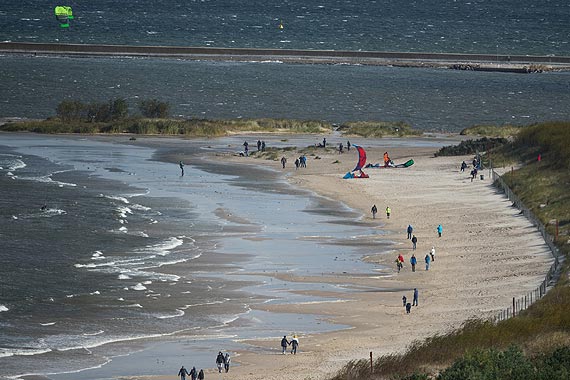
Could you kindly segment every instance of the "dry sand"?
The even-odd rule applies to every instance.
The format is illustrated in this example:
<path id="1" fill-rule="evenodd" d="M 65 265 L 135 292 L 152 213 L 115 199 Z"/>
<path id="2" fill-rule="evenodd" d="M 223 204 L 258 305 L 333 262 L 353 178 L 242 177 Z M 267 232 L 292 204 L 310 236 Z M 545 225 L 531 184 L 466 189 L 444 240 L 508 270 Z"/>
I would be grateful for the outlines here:
<path id="1" fill-rule="evenodd" d="M 281 355 L 278 336 L 275 340 L 249 342 L 251 349 L 233 356 L 233 369 L 223 378 L 262 379 L 325 379 L 352 359 L 368 358 L 371 351 L 374 356 L 403 351 L 411 342 L 455 329 L 468 319 L 490 317 L 510 305 L 512 297 L 523 295 L 538 286 L 548 269 L 552 260 L 542 238 L 526 219 L 500 194 L 493 188 L 486 170 L 484 180 L 471 181 L 468 173 L 459 173 L 459 163 L 464 159 L 468 162 L 473 157 L 433 158 L 433 148 L 399 148 L 390 150 L 391 158 L 398 163 L 414 157 L 415 165 L 407 169 L 366 169 L 370 179 L 342 180 L 342 175 L 353 168 L 357 156 L 353 151 L 340 155 L 331 151 L 327 153 L 319 151 L 320 161 L 308 156 L 307 168 L 295 170 L 293 162 L 298 153 L 287 152 L 288 163 L 286 170 L 292 183 L 339 201 L 361 211 L 366 219 L 389 231 L 386 237 L 394 242 L 394 251 L 387 254 L 372 250 L 365 260 L 386 265 L 387 269 L 377 275 L 308 278 L 288 277 L 288 281 L 311 282 L 327 282 L 353 286 L 355 290 L 347 294 L 319 294 L 344 301 L 295 305 L 283 310 L 283 305 L 265 305 L 266 310 L 319 314 L 334 322 L 350 325 L 351 329 L 330 333 L 300 337 L 300 349 L 297 355 Z M 419 304 L 407 316 L 400 300 L 404 294 L 411 301 L 413 288 L 419 289 Z M 273 166 L 281 171 L 280 162 L 241 157 L 230 160 Z M 419 242 L 415 253 L 406 235 L 406 226 L 411 223 Z M 369 162 L 380 162 L 384 148 L 367 149 Z M 424 257 L 434 245 L 437 251 L 429 271 L 425 270 Z M 399 252 L 405 257 L 405 266 L 401 273 L 397 273 L 394 261 Z M 413 252 L 418 260 L 417 272 L 412 273 L 409 260 Z M 377 220 L 372 222 L 370 210 L 374 203 L 378 208 Z M 436 228 L 439 223 L 443 225 L 443 236 L 439 239 Z M 209 370 L 205 378 L 218 377 L 217 371 Z M 387 220 L 384 211 L 388 205 L 393 212 Z"/>

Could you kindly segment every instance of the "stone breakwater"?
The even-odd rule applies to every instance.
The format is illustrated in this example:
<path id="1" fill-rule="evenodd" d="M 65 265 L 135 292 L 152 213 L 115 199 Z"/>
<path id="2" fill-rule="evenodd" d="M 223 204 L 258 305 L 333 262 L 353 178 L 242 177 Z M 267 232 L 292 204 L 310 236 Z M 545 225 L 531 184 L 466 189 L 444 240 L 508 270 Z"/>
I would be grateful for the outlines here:
<path id="1" fill-rule="evenodd" d="M 160 46 L 109 45 L 0 42 L 1 53 L 85 56 L 132 56 L 177 58 L 199 60 L 230 60 L 234 61 L 275 60 L 290 63 L 384 65 L 411 67 L 443 67 L 453 69 L 463 69 L 467 67 L 472 70 L 516 72 L 538 72 L 552 70 L 570 70 L 570 57 L 562 56 L 538 56 L 516 55 L 438 53 L 420 52 L 345 51 L 341 50 L 296 50 L 274 49 L 223 48 Z"/>

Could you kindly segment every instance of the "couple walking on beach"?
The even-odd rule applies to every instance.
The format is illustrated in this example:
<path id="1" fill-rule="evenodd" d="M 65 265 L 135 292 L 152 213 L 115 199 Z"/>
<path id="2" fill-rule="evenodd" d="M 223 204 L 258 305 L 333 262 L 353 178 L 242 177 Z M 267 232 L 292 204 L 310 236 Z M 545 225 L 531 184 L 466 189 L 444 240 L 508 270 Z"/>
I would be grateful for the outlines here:
<path id="1" fill-rule="evenodd" d="M 224 369 L 226 373 L 229 372 L 230 365 L 231 359 L 229 353 L 224 354 L 220 351 L 217 356 L 216 359 L 216 364 L 220 374 Z"/>
<path id="2" fill-rule="evenodd" d="M 287 350 L 288 345 L 292 346 L 291 350 L 291 354 L 296 354 L 298 346 L 299 346 L 299 341 L 297 337 L 297 335 L 293 335 L 293 337 L 290 342 L 287 339 L 286 335 L 281 339 L 282 354 L 285 354 Z"/>
<path id="3" fill-rule="evenodd" d="M 178 376 L 180 376 L 181 380 L 185 380 L 187 375 L 189 375 L 191 380 L 204 380 L 204 373 L 202 368 L 198 373 L 195 367 L 192 368 L 190 372 L 189 373 L 183 365 L 179 371 Z"/>

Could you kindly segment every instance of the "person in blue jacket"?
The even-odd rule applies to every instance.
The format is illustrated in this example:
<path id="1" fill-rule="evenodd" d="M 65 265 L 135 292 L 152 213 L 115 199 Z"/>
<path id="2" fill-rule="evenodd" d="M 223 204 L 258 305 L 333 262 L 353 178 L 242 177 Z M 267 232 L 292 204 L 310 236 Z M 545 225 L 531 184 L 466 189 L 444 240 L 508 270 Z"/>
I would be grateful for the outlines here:
<path id="1" fill-rule="evenodd" d="M 411 239 L 412 237 L 413 227 L 410 225 L 408 225 L 407 230 L 407 239 Z"/>
<path id="2" fill-rule="evenodd" d="M 415 268 L 417 263 L 417 260 L 414 254 L 413 254 L 410 259 L 410 263 L 412 268 L 412 272 L 415 272 Z"/>
<path id="3" fill-rule="evenodd" d="M 440 238 L 442 235 L 442 226 L 440 223 L 437 227 L 437 231 Z"/>
<path id="4" fill-rule="evenodd" d="M 426 254 L 425 259 L 426 267 L 426 271 L 429 270 L 431 259 L 430 255 L 428 254 L 430 253 Z"/>

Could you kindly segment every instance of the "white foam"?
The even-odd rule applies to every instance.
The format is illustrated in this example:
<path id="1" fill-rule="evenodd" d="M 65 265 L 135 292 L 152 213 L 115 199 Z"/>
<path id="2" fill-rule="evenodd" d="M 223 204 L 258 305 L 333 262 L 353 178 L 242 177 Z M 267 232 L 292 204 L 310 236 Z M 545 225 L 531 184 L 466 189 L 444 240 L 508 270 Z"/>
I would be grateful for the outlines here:
<path id="1" fill-rule="evenodd" d="M 131 277 L 127 275 L 121 273 L 120 275 L 119 273 L 118 279 L 121 280 L 126 280 L 131 279 Z"/>
<path id="2" fill-rule="evenodd" d="M 95 291 L 88 294 L 92 295 L 100 295 L 101 294 L 100 291 Z"/>
<path id="3" fill-rule="evenodd" d="M 94 336 L 102 334 L 106 331 L 102 330 L 99 330 L 99 331 L 92 333 L 85 333 L 82 335 L 87 336 Z"/>
<path id="4" fill-rule="evenodd" d="M 8 308 L 4 305 L 0 305 L 0 312 L 4 312 L 9 310 L 9 308 Z"/>
<path id="5" fill-rule="evenodd" d="M 123 219 L 127 218 L 128 217 L 127 213 L 128 214 L 132 215 L 133 213 L 131 209 L 131 208 L 124 206 L 119 206 L 116 210 L 119 216 Z"/>
<path id="6" fill-rule="evenodd" d="M 149 207 L 138 204 L 132 204 L 131 207 L 133 209 L 141 211 L 148 211 L 152 209 Z"/>
<path id="7" fill-rule="evenodd" d="M 51 326 L 56 324 L 56 322 L 50 322 L 46 323 L 40 323 L 41 326 Z"/>
<path id="8" fill-rule="evenodd" d="M 142 283 L 138 283 L 137 285 L 131 287 L 131 289 L 139 291 L 145 290 L 147 289 Z"/>
<path id="9" fill-rule="evenodd" d="M 124 227 L 120 227 L 119 230 L 120 231 L 124 233 L 127 233 L 128 231 L 128 229 L 127 228 L 123 226 Z"/>
<path id="10" fill-rule="evenodd" d="M 28 356 L 37 355 L 49 352 L 53 351 L 52 350 L 48 348 L 28 349 L 22 349 L 4 348 L 0 347 L 0 358 L 6 357 L 17 356 Z"/>
<path id="11" fill-rule="evenodd" d="M 129 200 L 124 197 L 118 196 L 110 196 L 101 194 L 100 196 L 104 197 L 108 199 L 115 200 L 122 202 L 126 204 L 130 204 Z"/>
<path id="12" fill-rule="evenodd" d="M 185 313 L 184 311 L 180 310 L 177 309 L 173 314 L 166 314 L 155 316 L 159 319 L 167 319 L 179 317 L 183 316 Z"/>

